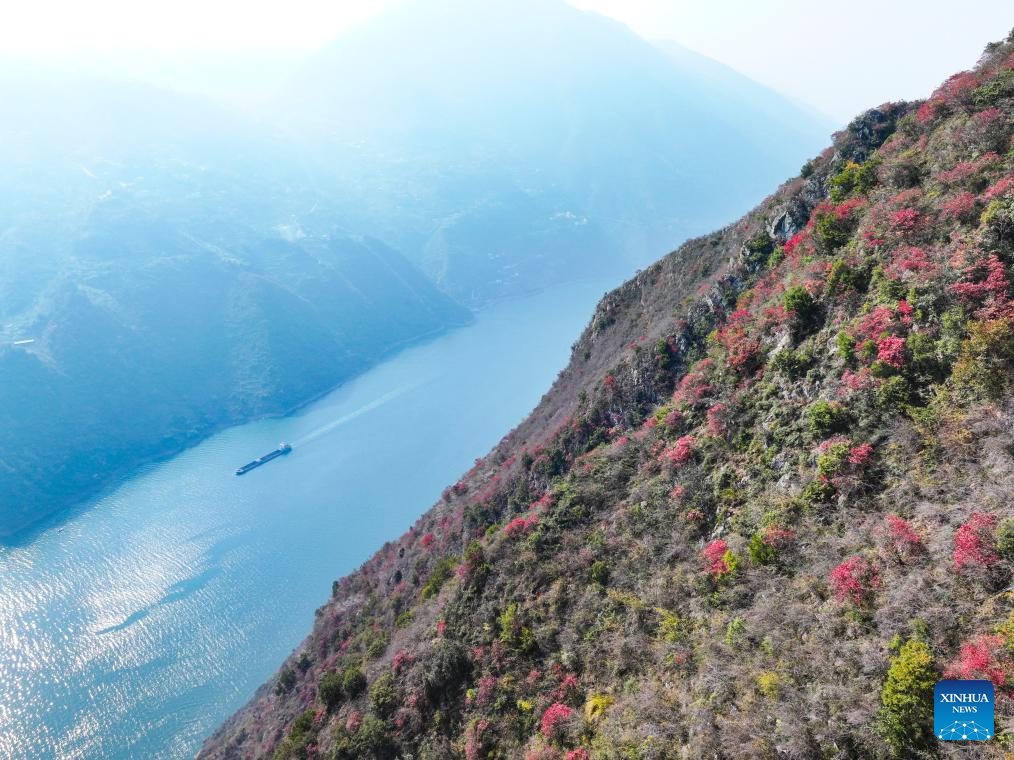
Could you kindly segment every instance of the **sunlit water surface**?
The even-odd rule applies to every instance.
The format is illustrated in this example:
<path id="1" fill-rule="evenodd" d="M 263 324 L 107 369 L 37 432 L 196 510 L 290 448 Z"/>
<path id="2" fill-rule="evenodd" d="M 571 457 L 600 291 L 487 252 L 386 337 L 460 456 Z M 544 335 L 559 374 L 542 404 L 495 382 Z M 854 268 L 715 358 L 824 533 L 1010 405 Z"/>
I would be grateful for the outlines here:
<path id="1" fill-rule="evenodd" d="M 400 353 L 291 418 L 262 421 L 230 429 L 166 462 L 151 468 L 76 511 L 69 520 L 0 550 L 0 758 L 175 758 L 192 756 L 205 736 L 252 695 L 310 630 L 314 610 L 328 597 L 332 580 L 355 568 L 386 540 L 396 538 L 466 469 L 532 408 L 562 366 L 606 283 L 580 283 L 497 305 L 481 313 L 472 325 Z M 235 467 L 275 447 L 282 440 L 294 443 L 293 453 L 237 479 Z"/>

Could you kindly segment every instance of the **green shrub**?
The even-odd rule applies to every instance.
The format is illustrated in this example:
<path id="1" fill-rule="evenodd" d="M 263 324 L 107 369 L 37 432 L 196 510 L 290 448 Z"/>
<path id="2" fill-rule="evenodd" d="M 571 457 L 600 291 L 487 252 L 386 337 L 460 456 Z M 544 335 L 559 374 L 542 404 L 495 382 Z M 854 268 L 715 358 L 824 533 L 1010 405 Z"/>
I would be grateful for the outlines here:
<path id="1" fill-rule="evenodd" d="M 862 276 L 846 262 L 840 260 L 834 262 L 825 286 L 825 293 L 832 297 L 850 290 L 861 291 L 864 284 Z"/>
<path id="2" fill-rule="evenodd" d="M 826 253 L 830 253 L 844 246 L 849 240 L 855 227 L 855 222 L 848 216 L 840 216 L 833 212 L 817 216 L 814 226 L 814 238 L 822 251 Z"/>
<path id="3" fill-rule="evenodd" d="M 762 267 L 767 266 L 771 255 L 775 249 L 774 240 L 765 232 L 762 233 L 748 241 L 745 245 L 747 253 L 746 258 L 746 262 L 750 265 L 758 267 Z"/>
<path id="4" fill-rule="evenodd" d="M 985 109 L 995 104 L 1003 98 L 1014 94 L 1014 70 L 1007 70 L 1000 73 L 974 90 L 972 94 L 973 102 L 978 109 Z"/>
<path id="5" fill-rule="evenodd" d="M 932 744 L 933 691 L 937 678 L 929 648 L 923 641 L 909 640 L 892 660 L 881 693 L 882 707 L 878 716 L 878 729 L 888 745 L 896 755 L 912 752 Z"/>
<path id="6" fill-rule="evenodd" d="M 470 661 L 463 646 L 459 643 L 446 638 L 436 640 L 429 656 L 425 660 L 422 675 L 423 685 L 431 701 L 440 702 L 459 691 L 470 670 Z"/>
<path id="7" fill-rule="evenodd" d="M 399 701 L 394 675 L 388 670 L 378 677 L 370 689 L 370 705 L 374 712 L 383 717 L 389 716 L 397 708 Z"/>
<path id="8" fill-rule="evenodd" d="M 1000 398 L 1011 383 L 1014 370 L 1014 321 L 1006 318 L 986 322 L 974 321 L 968 324 L 969 337 L 961 344 L 961 354 L 953 369 L 952 376 L 956 384 L 990 398 Z"/>
<path id="9" fill-rule="evenodd" d="M 818 400 L 809 406 L 807 410 L 807 423 L 811 432 L 818 436 L 823 436 L 843 430 L 846 426 L 848 421 L 848 413 L 838 401 L 830 402 L 823 400 Z"/>
<path id="10" fill-rule="evenodd" d="M 1014 519 L 1007 518 L 1001 521 L 998 526 L 996 533 L 996 547 L 1001 556 L 1008 560 L 1014 560 Z"/>
<path id="11" fill-rule="evenodd" d="M 323 676 L 318 685 L 318 692 L 321 700 L 330 710 L 343 702 L 344 692 L 341 675 L 337 673 L 328 673 Z"/>
<path id="12" fill-rule="evenodd" d="M 745 623 L 740 617 L 736 617 L 727 624 L 724 638 L 724 642 L 730 646 L 734 646 L 740 643 L 745 633 Z"/>
<path id="13" fill-rule="evenodd" d="M 670 643 L 677 643 L 686 639 L 690 634 L 692 626 L 689 620 L 681 618 L 678 614 L 657 606 L 655 610 L 659 617 L 657 632 L 657 636 L 663 641 Z"/>
<path id="14" fill-rule="evenodd" d="M 763 532 L 756 532 L 751 538 L 749 544 L 749 553 L 751 558 L 755 563 L 763 565 L 771 564 L 777 560 L 778 554 L 777 548 L 765 541 Z"/>
<path id="15" fill-rule="evenodd" d="M 594 561 L 589 569 L 589 576 L 593 582 L 603 586 L 607 584 L 609 579 L 610 574 L 608 566 L 602 561 Z"/>
<path id="16" fill-rule="evenodd" d="M 843 443 L 835 443 L 827 448 L 827 450 L 820 454 L 817 459 L 817 465 L 818 475 L 827 478 L 833 477 L 841 471 L 847 460 L 849 451 L 849 447 Z"/>
<path id="17" fill-rule="evenodd" d="M 404 628 L 411 624 L 413 617 L 413 610 L 405 610 L 396 617 L 395 624 L 395 628 Z"/>
<path id="18" fill-rule="evenodd" d="M 443 585 L 451 576 L 456 565 L 452 559 L 448 558 L 441 558 L 435 564 L 426 584 L 423 588 L 421 594 L 421 599 L 424 601 L 438 594 Z"/>
<path id="19" fill-rule="evenodd" d="M 295 672 L 290 668 L 285 668 L 280 674 L 276 683 L 274 691 L 277 696 L 288 692 L 295 686 L 297 679 Z"/>
<path id="20" fill-rule="evenodd" d="M 783 305 L 786 310 L 794 314 L 794 326 L 799 327 L 810 327 L 815 321 L 819 311 L 818 305 L 806 288 L 800 285 L 788 287 L 783 296 Z"/>
<path id="21" fill-rule="evenodd" d="M 813 505 L 824 504 L 831 500 L 836 492 L 834 486 L 829 482 L 820 478 L 815 478 L 807 484 L 802 491 L 801 498 L 806 502 Z"/>
<path id="22" fill-rule="evenodd" d="M 812 350 L 800 350 L 796 351 L 787 348 L 774 352 L 769 361 L 769 366 L 774 370 L 793 380 L 801 378 L 814 363 L 814 356 Z"/>
<path id="23" fill-rule="evenodd" d="M 909 404 L 912 398 L 912 390 L 910 382 L 900 374 L 883 380 L 877 389 L 876 396 L 878 406 L 885 411 L 902 410 Z"/>
<path id="24" fill-rule="evenodd" d="M 293 723 L 288 737 L 280 744 L 273 755 L 274 760 L 287 760 L 291 758 L 305 758 L 307 754 L 306 747 L 317 737 L 313 726 L 315 711 L 311 708 L 300 714 Z"/>
<path id="25" fill-rule="evenodd" d="M 367 683 L 366 678 L 361 669 L 357 666 L 349 666 L 343 672 L 341 676 L 341 687 L 345 694 L 349 699 L 353 699 L 363 692 Z"/>
<path id="26" fill-rule="evenodd" d="M 838 333 L 835 340 L 838 351 L 844 360 L 850 362 L 854 359 L 856 352 L 856 341 L 854 337 L 844 331 Z"/>
<path id="27" fill-rule="evenodd" d="M 844 169 L 832 178 L 830 182 L 831 188 L 831 200 L 839 202 L 854 194 L 863 195 L 877 185 L 877 170 L 882 160 L 876 157 L 867 161 L 861 165 L 850 161 Z"/>
<path id="28" fill-rule="evenodd" d="M 387 723 L 375 716 L 367 714 L 363 719 L 357 731 L 352 736 L 344 735 L 336 742 L 333 754 L 334 760 L 358 760 L 362 758 L 370 758 L 374 760 L 384 760 L 395 757 L 397 748 L 393 741 Z"/>
<path id="29" fill-rule="evenodd" d="M 371 660 L 381 656 L 388 646 L 389 638 L 385 632 L 380 630 L 370 630 L 366 638 L 366 651 L 367 657 Z"/>

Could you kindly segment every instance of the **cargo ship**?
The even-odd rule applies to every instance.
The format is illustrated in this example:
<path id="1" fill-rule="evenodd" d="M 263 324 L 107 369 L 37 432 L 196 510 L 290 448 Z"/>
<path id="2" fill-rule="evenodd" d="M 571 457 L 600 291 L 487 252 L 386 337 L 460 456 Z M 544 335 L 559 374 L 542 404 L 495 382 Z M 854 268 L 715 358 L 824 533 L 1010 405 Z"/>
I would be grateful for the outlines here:
<path id="1" fill-rule="evenodd" d="M 278 448 L 238 468 L 235 472 L 235 476 L 240 476 L 277 458 L 289 454 L 292 450 L 292 446 L 283 442 Z"/>

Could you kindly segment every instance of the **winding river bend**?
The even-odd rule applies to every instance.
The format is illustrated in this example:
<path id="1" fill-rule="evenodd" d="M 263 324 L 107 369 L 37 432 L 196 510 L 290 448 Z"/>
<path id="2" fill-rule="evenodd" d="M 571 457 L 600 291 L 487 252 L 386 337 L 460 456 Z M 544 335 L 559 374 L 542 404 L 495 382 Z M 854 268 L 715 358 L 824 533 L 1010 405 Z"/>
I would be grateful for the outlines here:
<path id="1" fill-rule="evenodd" d="M 569 351 L 609 282 L 584 282 L 499 304 L 480 313 L 475 323 L 398 354 L 295 415 L 231 428 L 166 462 L 150 468 L 75 511 L 70 519 L 0 550 L 0 758 L 180 758 L 192 756 L 206 735 L 251 695 L 310 630 L 314 610 L 329 596 L 331 581 L 355 568 L 386 540 L 396 538 L 463 472 L 534 406 L 568 358 Z M 294 444 L 293 453 L 237 479 L 236 467 L 276 447 L 281 440 Z"/>

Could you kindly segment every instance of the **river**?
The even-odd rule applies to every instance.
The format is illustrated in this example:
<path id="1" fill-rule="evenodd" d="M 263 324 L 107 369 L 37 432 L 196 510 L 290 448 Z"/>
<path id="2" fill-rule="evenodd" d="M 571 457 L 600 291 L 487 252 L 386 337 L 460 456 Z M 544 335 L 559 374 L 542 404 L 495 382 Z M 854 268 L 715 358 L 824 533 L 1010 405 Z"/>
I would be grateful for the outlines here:
<path id="1" fill-rule="evenodd" d="M 293 416 L 232 427 L 171 459 L 151 467 L 76 510 L 70 518 L 0 550 L 0 758 L 190 758 L 210 731 L 251 696 L 310 630 L 315 609 L 328 598 L 332 581 L 357 567 L 385 541 L 399 536 L 468 468 L 531 410 L 555 378 L 608 282 L 584 282 L 497 304 L 479 313 L 475 323 L 399 353 Z M 232 474 L 237 466 L 276 447 L 281 440 L 294 444 L 293 453 L 239 478 Z"/>

